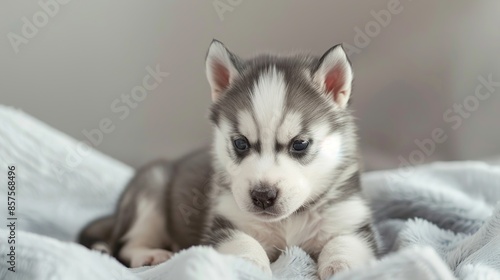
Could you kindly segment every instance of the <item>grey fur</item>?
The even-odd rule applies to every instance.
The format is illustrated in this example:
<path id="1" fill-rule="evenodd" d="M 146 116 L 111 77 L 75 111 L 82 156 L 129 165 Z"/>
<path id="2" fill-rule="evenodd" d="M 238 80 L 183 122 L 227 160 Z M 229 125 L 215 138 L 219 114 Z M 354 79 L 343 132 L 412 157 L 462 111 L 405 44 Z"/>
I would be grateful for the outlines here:
<path id="1" fill-rule="evenodd" d="M 213 218 L 211 223 L 210 228 L 206 233 L 204 237 L 201 241 L 201 244 L 206 245 L 212 246 L 216 246 L 222 243 L 231 237 L 235 232 L 235 228 L 233 224 L 229 221 L 223 217 L 218 215 Z"/>
<path id="2" fill-rule="evenodd" d="M 212 190 L 210 156 L 209 152 L 205 149 L 190 154 L 176 161 L 169 162 L 164 160 L 153 162 L 138 170 L 130 182 L 121 197 L 114 215 L 106 219 L 100 219 L 88 225 L 81 233 L 78 242 L 92 249 L 92 244 L 100 241 L 108 244 L 113 255 L 117 258 L 120 250 L 127 241 L 122 238 L 130 228 L 137 214 L 137 200 L 139 196 L 145 196 L 152 201 L 159 200 L 168 226 L 165 233 L 175 240 L 175 244 L 169 244 L 168 249 L 183 249 L 200 243 L 203 233 L 203 229 L 208 217 L 206 213 L 209 208 L 210 198 Z M 163 174 L 162 178 L 158 179 L 158 174 Z M 113 227 L 110 235 L 110 227 Z"/>

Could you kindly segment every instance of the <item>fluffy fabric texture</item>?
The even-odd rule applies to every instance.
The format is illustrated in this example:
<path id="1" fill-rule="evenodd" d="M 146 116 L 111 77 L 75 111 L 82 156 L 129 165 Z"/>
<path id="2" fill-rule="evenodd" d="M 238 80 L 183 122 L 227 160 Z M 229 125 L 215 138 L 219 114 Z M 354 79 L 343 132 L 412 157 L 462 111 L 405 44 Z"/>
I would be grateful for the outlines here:
<path id="1" fill-rule="evenodd" d="M 15 165 L 17 174 L 16 272 L 8 272 L 7 255 L 10 245 L 5 242 L 9 233 L 6 227 L 0 228 L 0 279 L 267 279 L 254 265 L 236 257 L 223 255 L 207 247 L 194 247 L 176 254 L 171 260 L 157 266 L 138 269 L 127 269 L 111 257 L 87 249 L 73 242 L 81 228 L 94 218 L 111 213 L 120 193 L 134 172 L 131 168 L 92 149 L 88 149 L 64 134 L 19 111 L 0 106 L 0 165 L 1 170 L 0 185 L 7 186 L 7 165 Z M 364 267 L 335 275 L 333 279 L 500 279 L 500 206 L 494 206 L 500 199 L 500 168 L 476 162 L 438 163 L 416 168 L 363 174 L 363 190 L 375 211 L 376 225 L 384 245 L 381 259 Z M 297 247 L 286 250 L 272 266 L 273 279 L 316 279 L 316 265 L 308 255 Z M 7 201 L 7 188 L 1 187 L 0 201 Z M 7 218 L 6 203 L 0 212 L 0 219 L 5 222 Z"/>

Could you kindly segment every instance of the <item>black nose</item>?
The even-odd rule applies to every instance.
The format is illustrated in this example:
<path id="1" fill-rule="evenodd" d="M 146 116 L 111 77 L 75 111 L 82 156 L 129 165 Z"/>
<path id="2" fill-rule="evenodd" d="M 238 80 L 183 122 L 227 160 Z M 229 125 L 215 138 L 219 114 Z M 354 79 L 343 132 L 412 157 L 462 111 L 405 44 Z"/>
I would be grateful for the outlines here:
<path id="1" fill-rule="evenodd" d="M 277 189 L 273 187 L 261 187 L 251 191 L 251 197 L 254 205 L 263 209 L 265 209 L 274 205 L 277 195 Z"/>

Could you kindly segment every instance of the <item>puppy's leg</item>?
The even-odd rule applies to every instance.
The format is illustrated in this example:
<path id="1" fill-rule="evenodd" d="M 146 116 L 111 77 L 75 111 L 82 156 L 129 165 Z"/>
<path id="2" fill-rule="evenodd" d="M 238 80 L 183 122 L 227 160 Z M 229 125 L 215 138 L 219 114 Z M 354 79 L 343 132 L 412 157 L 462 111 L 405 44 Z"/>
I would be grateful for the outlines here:
<path id="1" fill-rule="evenodd" d="M 321 252 L 318 259 L 318 273 L 321 280 L 327 279 L 334 274 L 368 262 L 369 261 L 375 258 L 373 250 L 370 246 L 370 243 L 364 238 L 354 234 L 352 235 L 346 235 L 338 236 L 330 240 L 325 246 Z"/>
<path id="2" fill-rule="evenodd" d="M 167 260 L 172 256 L 172 252 L 165 250 L 165 247 L 171 245 L 166 228 L 166 218 L 161 210 L 162 208 L 154 199 L 146 197 L 139 197 L 136 210 L 137 215 L 133 223 L 128 231 L 122 238 L 125 243 L 119 252 L 117 256 L 131 267 L 138 267 L 148 265 L 155 265 Z"/>
<path id="3" fill-rule="evenodd" d="M 106 254 L 111 254 L 111 249 L 108 243 L 111 236 L 114 224 L 114 216 L 107 216 L 92 222 L 83 229 L 80 234 L 78 238 L 78 242 L 88 248 L 99 251 Z"/>
<path id="4" fill-rule="evenodd" d="M 232 229 L 219 229 L 209 234 L 211 235 L 205 243 L 214 246 L 217 251 L 224 254 L 234 255 L 249 260 L 258 265 L 268 276 L 272 275 L 270 265 L 270 261 L 264 249 L 256 239 L 238 230 Z"/>
<path id="5" fill-rule="evenodd" d="M 138 267 L 146 265 L 154 265 L 165 261 L 171 257 L 172 253 L 165 249 L 173 246 L 173 242 L 169 236 L 167 228 L 167 213 L 165 205 L 167 203 L 165 194 L 169 179 L 168 165 L 162 161 L 148 166 L 138 171 L 130 183 L 120 202 L 117 215 L 116 226 L 113 233 L 114 255 L 127 265 L 131 267 Z"/>

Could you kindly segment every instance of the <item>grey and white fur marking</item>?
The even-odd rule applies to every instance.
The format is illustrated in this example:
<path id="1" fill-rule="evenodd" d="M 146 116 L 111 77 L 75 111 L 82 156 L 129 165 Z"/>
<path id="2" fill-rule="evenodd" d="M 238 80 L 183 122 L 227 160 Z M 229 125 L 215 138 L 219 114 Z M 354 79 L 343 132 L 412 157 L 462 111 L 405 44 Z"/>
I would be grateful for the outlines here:
<path id="1" fill-rule="evenodd" d="M 222 43 L 214 40 L 209 49 L 206 60 L 206 70 L 213 101 L 210 118 L 214 128 L 214 140 L 212 148 L 202 149 L 176 161 L 157 161 L 139 170 L 126 189 L 114 214 L 90 224 L 80 235 L 80 242 L 88 247 L 111 253 L 126 265 L 134 267 L 157 264 L 168 259 L 173 252 L 199 244 L 213 245 L 219 252 L 240 256 L 253 262 L 270 274 L 270 265 L 286 247 L 299 246 L 317 260 L 319 277 L 324 280 L 333 274 L 365 263 L 375 258 L 377 249 L 376 239 L 372 228 L 371 213 L 360 191 L 360 166 L 355 124 L 348 108 L 353 76 L 350 63 L 342 47 L 338 45 L 330 49 L 321 57 L 300 54 L 287 56 L 263 55 L 245 61 L 229 52 Z"/>

